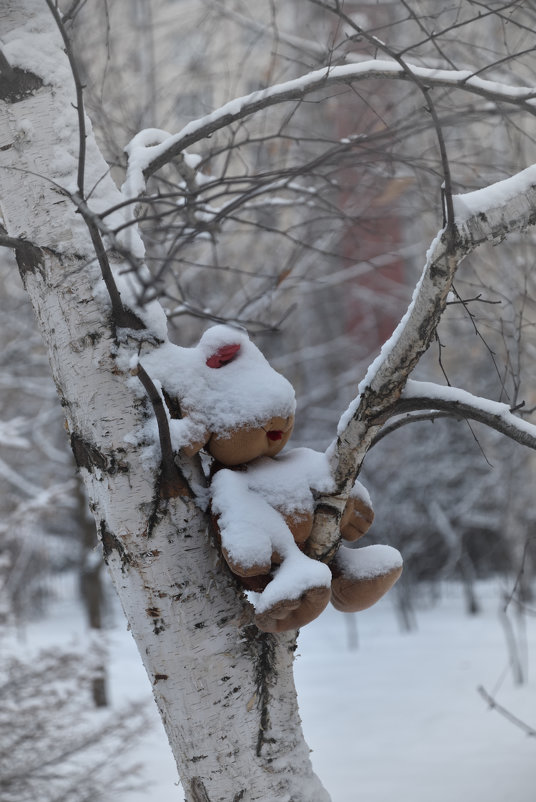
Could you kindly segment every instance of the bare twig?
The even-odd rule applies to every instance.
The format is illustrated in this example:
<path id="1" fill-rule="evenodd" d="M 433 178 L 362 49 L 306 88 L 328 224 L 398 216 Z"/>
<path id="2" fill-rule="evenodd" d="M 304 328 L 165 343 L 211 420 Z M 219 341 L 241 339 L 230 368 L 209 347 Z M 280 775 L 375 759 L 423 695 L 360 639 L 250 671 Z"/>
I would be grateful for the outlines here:
<path id="1" fill-rule="evenodd" d="M 536 729 L 535 729 L 520 719 L 496 701 L 482 685 L 477 688 L 478 692 L 487 703 L 490 709 L 495 710 L 513 724 L 518 727 L 530 737 L 536 737 Z"/>
<path id="2" fill-rule="evenodd" d="M 142 365 L 138 363 L 135 372 L 140 380 L 148 396 L 153 408 L 158 428 L 162 462 L 160 482 L 160 497 L 164 499 L 174 498 L 180 495 L 184 496 L 193 497 L 193 494 L 187 482 L 175 462 L 170 433 L 168 417 L 163 398 Z"/>
<path id="3" fill-rule="evenodd" d="M 83 86 L 81 81 L 77 63 L 73 51 L 71 42 L 59 11 L 53 0 L 46 0 L 47 5 L 55 21 L 64 42 L 66 54 L 68 58 L 75 86 L 77 100 L 76 109 L 78 118 L 79 136 L 78 172 L 77 183 L 79 194 L 84 199 L 84 183 L 86 152 L 86 129 L 84 105 L 83 92 Z"/>

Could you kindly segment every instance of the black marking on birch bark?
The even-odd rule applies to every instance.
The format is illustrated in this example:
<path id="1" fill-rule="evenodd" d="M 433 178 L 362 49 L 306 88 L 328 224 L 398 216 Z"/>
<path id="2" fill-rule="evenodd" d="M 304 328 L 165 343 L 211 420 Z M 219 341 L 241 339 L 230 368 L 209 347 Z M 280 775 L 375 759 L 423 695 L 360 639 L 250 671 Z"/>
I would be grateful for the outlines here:
<path id="1" fill-rule="evenodd" d="M 166 516 L 168 507 L 167 501 L 161 497 L 158 489 L 160 486 L 160 480 L 158 477 L 156 484 L 157 489 L 152 504 L 152 508 L 147 522 L 147 526 L 145 531 L 145 535 L 148 539 L 152 537 L 154 530 Z"/>
<path id="2" fill-rule="evenodd" d="M 44 259 L 42 250 L 34 245 L 19 240 L 15 250 L 16 260 L 23 283 L 25 283 L 25 277 L 27 273 L 34 273 L 38 272 L 43 275 L 44 265 Z"/>
<path id="3" fill-rule="evenodd" d="M 0 50 L 0 99 L 10 103 L 15 103 L 21 101 L 27 96 L 33 93 L 43 85 L 42 79 L 38 76 L 30 72 L 11 66 Z"/>
<path id="4" fill-rule="evenodd" d="M 109 530 L 105 521 L 101 520 L 98 525 L 99 538 L 102 544 L 104 560 L 107 562 L 110 555 L 115 551 L 118 555 L 122 564 L 122 570 L 124 571 L 126 567 L 132 564 L 132 559 L 127 553 L 123 545 L 117 537 Z"/>
<path id="5" fill-rule="evenodd" d="M 260 714 L 259 727 L 256 748 L 256 755 L 260 757 L 263 746 L 268 743 L 274 743 L 275 739 L 267 738 L 266 733 L 270 726 L 269 704 L 270 700 L 270 685 L 275 681 L 275 659 L 276 639 L 273 634 L 261 632 L 254 624 L 243 628 L 244 637 L 254 662 L 255 672 L 254 678 L 257 697 L 257 706 Z"/>
<path id="6" fill-rule="evenodd" d="M 158 635 L 165 631 L 166 627 L 162 618 L 156 618 L 158 619 L 154 619 L 153 628 L 153 634 Z"/>
<path id="7" fill-rule="evenodd" d="M 84 468 L 90 472 L 97 469 L 110 475 L 114 475 L 120 473 L 128 473 L 129 469 L 128 465 L 117 460 L 115 456 L 103 454 L 97 447 L 87 441 L 76 433 L 72 432 L 70 440 L 71 446 L 76 463 L 79 468 Z"/>
<path id="8" fill-rule="evenodd" d="M 73 453 L 76 463 L 79 468 L 84 468 L 91 472 L 96 468 L 102 471 L 107 471 L 109 466 L 106 457 L 94 446 L 77 434 L 73 432 L 70 439 Z"/>
<path id="9" fill-rule="evenodd" d="M 166 674 L 160 673 L 158 673 L 154 675 L 154 683 L 152 684 L 156 685 L 159 681 L 163 681 L 168 679 L 170 677 Z"/>
<path id="10" fill-rule="evenodd" d="M 146 608 L 146 612 L 149 618 L 153 619 L 153 632 L 157 635 L 164 631 L 166 627 L 159 608 L 156 607 Z"/>
<path id="11" fill-rule="evenodd" d="M 190 783 L 190 788 L 192 800 L 194 802 L 210 802 L 210 799 L 206 791 L 206 789 L 200 777 L 193 777 Z"/>

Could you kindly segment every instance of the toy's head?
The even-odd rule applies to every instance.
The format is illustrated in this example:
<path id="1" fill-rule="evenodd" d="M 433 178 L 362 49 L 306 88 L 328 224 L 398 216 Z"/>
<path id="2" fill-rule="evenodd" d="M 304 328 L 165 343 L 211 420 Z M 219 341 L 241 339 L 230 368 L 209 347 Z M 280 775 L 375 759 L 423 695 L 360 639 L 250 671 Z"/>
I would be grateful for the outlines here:
<path id="1" fill-rule="evenodd" d="M 159 358 L 149 357 L 147 361 L 152 375 L 159 379 L 168 394 L 178 398 L 183 418 L 172 422 L 174 439 L 185 454 L 192 455 L 204 447 L 218 461 L 227 466 L 239 465 L 261 456 L 273 457 L 278 454 L 289 440 L 294 423 L 295 395 L 291 384 L 272 368 L 244 330 L 220 324 L 207 330 L 195 348 L 165 347 Z"/>
<path id="2" fill-rule="evenodd" d="M 259 425 L 243 426 L 226 433 L 212 433 L 205 446 L 209 453 L 218 461 L 224 465 L 230 466 L 242 464 L 261 456 L 274 457 L 281 451 L 288 441 L 291 435 L 294 423 L 294 416 L 290 415 L 286 417 L 275 416 Z"/>

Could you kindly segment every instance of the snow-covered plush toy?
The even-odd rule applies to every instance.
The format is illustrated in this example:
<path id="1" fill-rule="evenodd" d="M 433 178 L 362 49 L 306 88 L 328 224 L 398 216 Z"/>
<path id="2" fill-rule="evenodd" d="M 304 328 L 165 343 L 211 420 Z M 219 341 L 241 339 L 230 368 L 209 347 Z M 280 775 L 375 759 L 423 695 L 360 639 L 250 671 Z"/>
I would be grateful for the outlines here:
<path id="1" fill-rule="evenodd" d="M 153 377 L 159 380 L 167 394 L 178 401 L 182 418 L 170 421 L 174 447 L 191 456 L 204 448 L 213 458 L 211 486 L 211 507 L 225 561 L 247 590 L 254 591 L 255 621 L 260 630 L 275 632 L 298 628 L 317 618 L 330 600 L 339 611 L 350 612 L 364 609 L 375 603 L 397 580 L 403 567 L 399 552 L 390 547 L 378 545 L 354 549 L 342 545 L 329 565 L 310 558 L 303 552 L 311 532 L 316 494 L 334 491 L 327 455 L 303 447 L 280 453 L 289 440 L 294 423 L 295 397 L 291 384 L 272 368 L 243 330 L 218 325 L 208 330 L 194 349 L 169 345 L 142 361 Z M 374 517 L 366 489 L 357 482 L 341 518 L 341 532 L 345 540 L 355 541 L 367 531 Z"/>

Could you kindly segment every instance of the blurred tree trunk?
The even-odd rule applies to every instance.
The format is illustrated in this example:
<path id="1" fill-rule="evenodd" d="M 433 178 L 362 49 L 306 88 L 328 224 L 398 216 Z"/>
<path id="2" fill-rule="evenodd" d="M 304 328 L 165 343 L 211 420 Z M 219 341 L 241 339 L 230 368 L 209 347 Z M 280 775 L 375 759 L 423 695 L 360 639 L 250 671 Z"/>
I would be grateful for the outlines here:
<path id="1" fill-rule="evenodd" d="M 97 548 L 98 543 L 94 519 L 89 517 L 86 496 L 80 480 L 76 487 L 77 520 L 80 528 L 80 546 L 81 550 L 79 574 L 79 583 L 81 599 L 85 609 L 88 625 L 92 633 L 98 636 L 104 628 L 103 618 L 104 614 L 104 591 L 102 577 L 102 560 Z M 96 707 L 106 707 L 109 702 L 107 688 L 105 657 L 104 651 L 100 648 L 100 654 L 96 656 L 96 662 L 92 684 L 92 690 L 93 700 Z"/>

